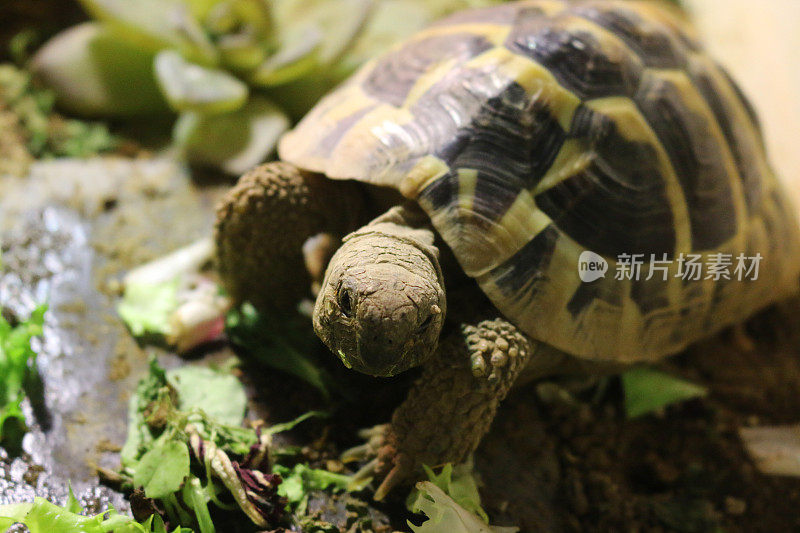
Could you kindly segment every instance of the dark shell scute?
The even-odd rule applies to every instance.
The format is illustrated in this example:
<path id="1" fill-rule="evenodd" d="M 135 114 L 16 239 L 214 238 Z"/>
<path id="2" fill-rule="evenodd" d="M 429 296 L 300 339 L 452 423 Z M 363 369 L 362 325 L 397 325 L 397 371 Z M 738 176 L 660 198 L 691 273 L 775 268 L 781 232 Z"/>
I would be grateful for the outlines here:
<path id="1" fill-rule="evenodd" d="M 725 164 L 725 150 L 724 139 L 719 139 L 709 131 L 707 118 L 694 113 L 687 105 L 679 89 L 669 80 L 654 76 L 644 83 L 636 99 L 639 108 L 659 138 L 668 155 L 679 180 L 687 203 L 691 227 L 692 247 L 695 251 L 715 249 L 736 234 L 737 229 L 736 214 L 730 180 Z"/>
<path id="2" fill-rule="evenodd" d="M 379 100 L 398 107 L 402 106 L 411 90 L 419 78 L 433 65 L 452 59 L 465 61 L 493 47 L 492 43 L 482 36 L 466 33 L 456 33 L 444 35 L 437 35 L 410 42 L 401 48 L 386 55 L 373 67 L 363 84 L 363 91 Z"/>
<path id="3" fill-rule="evenodd" d="M 451 171 L 433 182 L 422 191 L 419 196 L 419 201 L 424 204 L 430 205 L 436 211 L 443 209 L 451 205 L 458 194 L 459 183 L 457 174 Z"/>
<path id="4" fill-rule="evenodd" d="M 719 71 L 729 84 L 737 95 L 739 102 L 743 107 L 747 113 L 751 121 L 754 125 L 760 137 L 763 135 L 762 127 L 758 115 L 749 98 L 745 94 L 738 83 L 732 78 L 727 70 L 720 65 L 716 65 Z"/>
<path id="5" fill-rule="evenodd" d="M 558 242 L 560 232 L 555 226 L 549 225 L 537 234 L 514 255 L 492 271 L 492 277 L 500 290 L 509 295 L 518 296 L 523 289 L 531 295 L 536 291 L 536 284 L 546 281 L 546 274 Z"/>
<path id="6" fill-rule="evenodd" d="M 519 84 L 513 82 L 496 97 L 489 98 L 470 123 L 460 129 L 455 139 L 444 147 L 437 155 L 455 169 L 473 169 L 478 171 L 473 208 L 482 218 L 492 221 L 499 220 L 513 203 L 521 189 L 530 189 L 537 184 L 552 165 L 563 145 L 566 135 L 546 103 L 540 99 L 532 99 Z"/>
<path id="7" fill-rule="evenodd" d="M 575 114 L 570 136 L 585 142 L 587 153 L 594 153 L 591 161 L 555 185 L 537 195 L 535 199 L 537 206 L 552 219 L 559 228 L 585 248 L 609 257 L 633 253 L 650 254 L 673 254 L 675 247 L 675 233 L 672 210 L 665 188 L 665 179 L 658 165 L 658 155 L 651 144 L 626 140 L 618 131 L 616 123 L 609 117 L 582 106 Z"/>
<path id="8" fill-rule="evenodd" d="M 668 29 L 654 22 L 645 20 L 635 12 L 617 7 L 612 8 L 592 6 L 584 6 L 576 9 L 575 13 L 612 32 L 624 41 L 632 50 L 638 54 L 645 66 L 652 68 L 683 68 L 686 62 L 685 47 L 672 34 Z"/>
<path id="9" fill-rule="evenodd" d="M 640 81 L 643 65 L 637 56 L 628 48 L 622 45 L 611 44 L 608 39 L 603 43 L 598 35 L 582 26 L 570 27 L 571 17 L 560 17 L 554 20 L 543 20 L 538 16 L 517 21 L 505 45 L 512 51 L 530 58 L 546 67 L 555 77 L 563 87 L 573 92 L 583 100 L 618 95 L 633 96 Z"/>
<path id="10" fill-rule="evenodd" d="M 693 69 L 693 81 L 712 110 L 714 115 L 731 150 L 740 176 L 747 206 L 749 212 L 756 213 L 762 201 L 762 167 L 763 157 L 761 153 L 760 140 L 757 133 L 758 129 L 755 124 L 750 132 L 748 128 L 738 127 L 734 122 L 736 118 L 733 107 L 737 103 L 726 101 L 724 94 L 720 89 L 714 79 L 701 69 Z"/>

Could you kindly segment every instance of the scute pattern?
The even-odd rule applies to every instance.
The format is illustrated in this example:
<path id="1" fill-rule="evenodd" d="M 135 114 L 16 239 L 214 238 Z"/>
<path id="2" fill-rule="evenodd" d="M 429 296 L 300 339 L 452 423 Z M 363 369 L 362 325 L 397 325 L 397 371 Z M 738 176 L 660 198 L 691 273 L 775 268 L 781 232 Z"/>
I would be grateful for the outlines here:
<path id="1" fill-rule="evenodd" d="M 695 98 L 695 89 L 691 84 L 679 85 L 672 79 L 652 74 L 645 80 L 636 97 L 636 101 L 651 126 L 655 130 L 668 154 L 682 186 L 691 222 L 692 234 L 692 247 L 696 250 L 708 250 L 716 248 L 736 234 L 738 229 L 730 173 L 727 167 L 727 149 L 723 140 L 708 130 L 713 118 L 703 115 L 688 105 L 688 101 Z"/>
<path id="2" fill-rule="evenodd" d="M 653 22 L 645 19 L 633 10 L 599 5 L 578 6 L 575 12 L 615 34 L 627 44 L 630 49 L 636 53 L 647 68 L 665 68 L 669 69 L 682 68 L 685 63 L 685 55 L 680 44 L 675 37 Z"/>
<path id="3" fill-rule="evenodd" d="M 586 20 L 568 13 L 554 18 L 539 16 L 524 16 L 517 20 L 506 46 L 516 53 L 522 54 L 547 67 L 564 87 L 583 99 L 588 99 L 616 95 L 631 95 L 636 89 L 643 67 L 640 59 L 618 39 L 602 31 L 595 31 L 586 24 Z"/>
<path id="4" fill-rule="evenodd" d="M 381 101 L 397 106 L 402 106 L 419 77 L 425 73 L 432 65 L 450 60 L 458 61 L 473 57 L 493 46 L 484 37 L 463 33 L 455 33 L 446 35 L 428 37 L 411 43 L 387 55 L 376 64 L 363 84 L 365 92 Z"/>
<path id="5" fill-rule="evenodd" d="M 755 112 L 726 72 L 707 57 L 686 20 L 648 0 L 528 0 L 464 13 L 443 20 L 367 66 L 324 100 L 280 144 L 283 159 L 337 179 L 355 179 L 396 188 L 419 202 L 462 265 L 505 316 L 534 338 L 581 357 L 630 361 L 650 359 L 678 351 L 691 342 L 736 321 L 797 288 L 800 271 L 800 233 L 794 211 L 769 168 Z M 717 282 L 681 278 L 677 260 L 687 254 L 698 254 L 704 262 L 716 253 L 762 257 L 758 280 Z M 583 251 L 598 253 L 609 262 L 605 278 L 582 284 L 576 268 Z M 621 254 L 641 254 L 641 279 L 616 278 Z M 670 263 L 663 276 L 647 278 L 649 269 L 665 258 Z"/>
<path id="6" fill-rule="evenodd" d="M 580 139 L 591 159 L 567 178 L 536 196 L 536 204 L 545 213 L 569 236 L 587 249 L 606 256 L 615 257 L 622 253 L 664 254 L 672 255 L 675 249 L 675 234 L 672 211 L 665 187 L 665 178 L 658 167 L 658 156 L 652 145 L 642 142 L 632 142 L 623 137 L 617 124 L 611 117 L 582 106 L 574 116 L 570 137 Z"/>

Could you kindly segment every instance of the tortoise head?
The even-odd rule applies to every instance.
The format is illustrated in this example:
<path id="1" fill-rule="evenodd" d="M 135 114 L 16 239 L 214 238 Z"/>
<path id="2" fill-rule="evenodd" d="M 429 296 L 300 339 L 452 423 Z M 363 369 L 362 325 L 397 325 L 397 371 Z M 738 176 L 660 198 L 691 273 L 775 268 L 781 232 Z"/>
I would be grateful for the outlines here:
<path id="1" fill-rule="evenodd" d="M 391 224 L 381 224 L 381 231 L 368 231 L 371 225 L 347 238 L 330 262 L 315 306 L 313 320 L 315 332 L 347 367 L 375 376 L 392 376 L 424 362 L 436 349 L 446 310 L 446 302 L 442 276 L 434 248 L 409 237 L 414 231 Z"/>

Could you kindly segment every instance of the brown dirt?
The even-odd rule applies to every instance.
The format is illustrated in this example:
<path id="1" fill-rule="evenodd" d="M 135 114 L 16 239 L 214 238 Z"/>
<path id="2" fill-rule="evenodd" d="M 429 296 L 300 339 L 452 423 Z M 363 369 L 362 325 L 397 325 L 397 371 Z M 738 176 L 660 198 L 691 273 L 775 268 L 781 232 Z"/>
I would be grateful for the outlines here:
<path id="1" fill-rule="evenodd" d="M 709 387 L 711 395 L 637 420 L 625 420 L 618 383 L 613 382 L 601 402 L 548 400 L 547 388 L 528 387 L 509 398 L 478 454 L 477 464 L 485 482 L 484 499 L 498 522 L 521 525 L 524 531 L 673 531 L 694 532 L 717 531 L 800 531 L 800 480 L 766 476 L 758 472 L 744 450 L 738 434 L 739 427 L 797 423 L 800 410 L 800 356 L 800 321 L 794 311 L 800 303 L 796 300 L 760 314 L 749 322 L 746 329 L 756 345 L 751 351 L 741 346 L 730 331 L 693 348 L 668 363 L 668 369 Z"/>

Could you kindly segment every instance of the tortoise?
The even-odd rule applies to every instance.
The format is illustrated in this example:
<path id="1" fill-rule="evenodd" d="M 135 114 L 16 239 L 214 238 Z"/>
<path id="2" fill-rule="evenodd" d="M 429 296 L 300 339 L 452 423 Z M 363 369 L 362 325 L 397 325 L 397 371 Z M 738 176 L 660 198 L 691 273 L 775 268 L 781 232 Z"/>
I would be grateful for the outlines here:
<path id="1" fill-rule="evenodd" d="M 370 62 L 318 103 L 279 144 L 279 158 L 244 175 L 217 209 L 216 239 L 221 277 L 233 297 L 266 308 L 285 308 L 316 287 L 313 326 L 319 338 L 350 368 L 376 376 L 390 376 L 421 365 L 421 374 L 388 424 L 374 429 L 350 457 L 372 458 L 362 471 L 382 481 L 374 497 L 383 498 L 396 484 L 412 480 L 422 466 L 464 461 L 476 448 L 511 386 L 563 371 L 652 361 L 679 352 L 691 343 L 740 322 L 762 308 L 797 291 L 800 278 L 800 242 L 796 214 L 768 162 L 760 126 L 752 106 L 725 70 L 708 56 L 682 14 L 646 0 L 530 0 L 457 13 L 429 27 Z M 582 281 L 581 270 L 596 266 L 593 279 Z"/>

